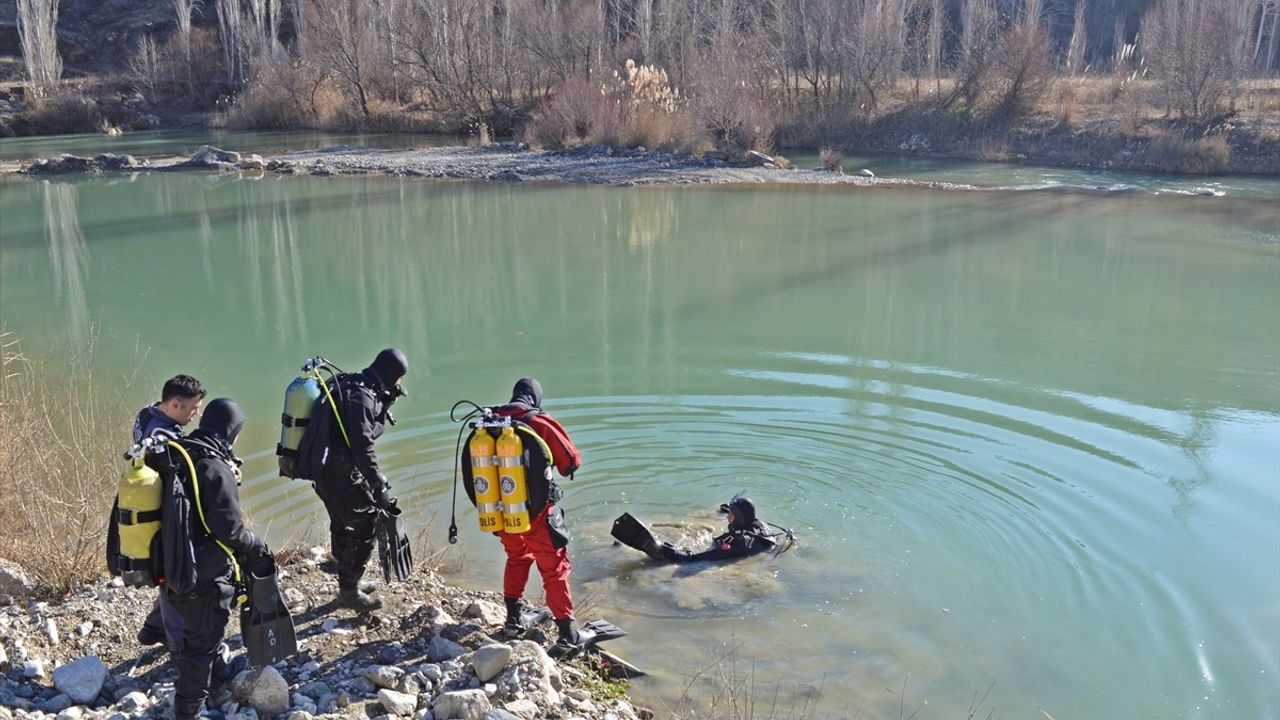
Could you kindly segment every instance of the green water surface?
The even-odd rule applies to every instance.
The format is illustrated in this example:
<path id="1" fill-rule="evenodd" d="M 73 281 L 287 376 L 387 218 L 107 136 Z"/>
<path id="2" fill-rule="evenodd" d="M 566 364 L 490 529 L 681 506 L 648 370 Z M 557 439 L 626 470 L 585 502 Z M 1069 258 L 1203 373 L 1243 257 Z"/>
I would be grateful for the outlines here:
<path id="1" fill-rule="evenodd" d="M 283 390 L 305 357 L 320 352 L 351 371 L 391 344 L 410 357 L 409 394 L 378 448 L 403 506 L 443 549 L 456 433 L 446 414 L 454 400 L 500 403 L 517 376 L 536 375 L 585 459 L 563 502 L 573 529 L 574 590 L 590 617 L 603 616 L 633 632 L 612 648 L 653 673 L 632 691 L 661 714 L 677 705 L 686 684 L 706 698 L 705 680 L 689 680 L 715 660 L 753 683 L 765 711 L 778 690 L 778 714 L 815 700 L 822 717 L 890 718 L 927 701 L 916 718 L 957 718 L 994 682 L 979 717 L 1035 718 L 1206 719 L 1276 718 L 1280 711 L 1280 240 L 1279 183 L 1267 197 L 787 188 L 602 188 L 443 183 L 414 179 L 155 175 L 67 180 L 0 179 L 0 321 L 34 353 L 56 352 L 98 335 L 98 377 L 123 377 L 140 365 L 130 403 L 147 403 L 166 376 L 187 371 L 247 408 L 245 505 L 271 539 L 326 537 L 319 502 L 305 483 L 277 480 L 273 454 Z M 609 522 L 624 510 L 653 523 L 662 536 L 703 542 L 720 522 L 713 508 L 745 488 L 768 519 L 797 530 L 800 547 L 776 559 L 755 558 L 722 568 L 657 567 L 609 541 Z M 456 583 L 498 590 L 502 553 L 462 501 L 462 543 L 446 553 Z"/>

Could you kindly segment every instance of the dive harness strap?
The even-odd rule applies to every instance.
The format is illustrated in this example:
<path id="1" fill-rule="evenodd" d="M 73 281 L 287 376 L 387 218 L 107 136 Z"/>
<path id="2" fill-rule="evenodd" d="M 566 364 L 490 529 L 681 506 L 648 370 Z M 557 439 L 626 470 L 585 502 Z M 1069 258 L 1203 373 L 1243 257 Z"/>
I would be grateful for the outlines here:
<path id="1" fill-rule="evenodd" d="M 186 461 L 190 474 L 196 509 L 202 525 L 210 537 L 227 555 L 232 565 L 233 577 L 237 586 L 242 586 L 242 579 L 240 567 L 231 548 L 216 537 L 209 526 L 204 514 L 200 497 L 199 484 L 194 463 L 186 449 L 176 442 L 170 441 L 166 444 L 177 449 Z M 241 604 L 247 599 L 242 594 L 238 593 Z"/>
<path id="2" fill-rule="evenodd" d="M 311 371 L 323 390 L 328 400 L 347 448 L 351 448 L 349 437 L 336 404 L 327 384 L 322 377 L 316 368 Z M 334 377 L 336 383 L 338 382 L 336 374 Z"/>
<path id="3" fill-rule="evenodd" d="M 287 414 L 282 413 L 281 418 L 281 424 L 285 427 L 306 427 L 309 423 L 309 418 L 295 418 Z"/>
<path id="4" fill-rule="evenodd" d="M 162 516 L 161 510 L 141 511 L 130 509 L 116 508 L 116 521 L 121 525 L 134 525 L 160 521 Z"/>

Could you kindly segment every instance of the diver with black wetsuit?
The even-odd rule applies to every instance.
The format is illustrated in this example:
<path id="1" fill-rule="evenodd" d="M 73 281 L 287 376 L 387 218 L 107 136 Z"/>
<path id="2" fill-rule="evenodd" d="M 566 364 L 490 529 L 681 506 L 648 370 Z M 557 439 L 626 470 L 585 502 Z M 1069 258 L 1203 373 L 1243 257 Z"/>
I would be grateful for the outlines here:
<path id="1" fill-rule="evenodd" d="M 659 543 L 646 526 L 627 513 L 615 520 L 611 534 L 620 542 L 645 553 L 654 560 L 679 564 L 708 561 L 712 562 L 732 560 L 775 550 L 778 546 L 774 538 L 784 534 L 789 542 L 794 542 L 793 535 L 785 529 L 779 533 L 770 533 L 765 523 L 757 518 L 755 504 L 748 498 L 740 495 L 720 507 L 721 511 L 727 513 L 727 530 L 713 540 L 710 548 L 700 552 L 692 552 L 678 548 L 667 542 Z"/>
<path id="2" fill-rule="evenodd" d="M 226 651 L 222 643 L 231 610 L 235 606 L 236 578 L 242 567 L 256 567 L 269 552 L 263 540 L 245 526 L 238 496 L 237 458 L 232 449 L 245 421 L 240 406 L 228 399 L 216 399 L 207 406 L 197 430 L 179 441 L 194 467 L 194 478 L 185 458 L 173 458 L 176 475 L 191 488 L 200 520 L 193 522 L 191 542 L 195 553 L 195 584 L 188 592 L 176 593 L 162 585 L 160 606 L 172 654 L 178 669 L 173 704 L 175 720 L 191 720 L 199 716 L 219 659 Z"/>
<path id="3" fill-rule="evenodd" d="M 388 348 L 381 351 L 362 373 L 337 375 L 333 390 L 338 411 L 335 417 L 325 398 L 312 414 L 311 423 L 299 447 L 299 470 L 307 463 L 314 467 L 314 489 L 326 508 L 330 522 L 331 550 L 338 569 L 339 605 L 362 611 L 377 610 L 382 604 L 381 600 L 366 593 L 359 585 L 375 546 L 378 511 L 396 506 L 389 482 L 381 470 L 374 449 L 375 441 L 383 434 L 385 425 L 394 423 L 389 411 L 392 404 L 406 393 L 400 383 L 408 371 L 408 360 L 400 349 Z"/>

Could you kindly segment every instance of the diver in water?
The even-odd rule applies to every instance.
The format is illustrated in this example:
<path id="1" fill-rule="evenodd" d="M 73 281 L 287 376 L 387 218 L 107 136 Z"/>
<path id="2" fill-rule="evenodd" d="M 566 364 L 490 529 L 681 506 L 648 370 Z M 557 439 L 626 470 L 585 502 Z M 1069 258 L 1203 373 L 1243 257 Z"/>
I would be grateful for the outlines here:
<path id="1" fill-rule="evenodd" d="M 727 531 L 714 539 L 710 548 L 700 552 L 686 551 L 666 542 L 659 543 L 646 526 L 626 512 L 615 521 L 611 534 L 621 543 L 645 553 L 654 560 L 678 564 L 708 561 L 714 562 L 731 560 L 771 551 L 780 554 L 796 543 L 790 530 L 780 528 L 775 532 L 770 532 L 766 524 L 757 518 L 755 505 L 750 499 L 740 494 L 721 506 L 721 512 L 727 513 Z M 779 546 L 777 537 L 786 537 L 786 546 Z"/>

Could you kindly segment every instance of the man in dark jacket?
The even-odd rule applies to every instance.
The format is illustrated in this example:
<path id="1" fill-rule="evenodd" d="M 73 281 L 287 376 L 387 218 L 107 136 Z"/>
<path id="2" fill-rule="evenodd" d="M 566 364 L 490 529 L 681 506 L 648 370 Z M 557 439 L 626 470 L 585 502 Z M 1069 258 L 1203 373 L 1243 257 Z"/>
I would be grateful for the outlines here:
<path id="1" fill-rule="evenodd" d="M 389 413 L 390 406 L 405 393 L 400 383 L 409 370 L 405 354 L 394 347 L 380 352 L 371 365 L 361 373 L 339 375 L 333 393 L 338 409 L 337 418 L 324 396 L 312 414 L 312 423 L 318 423 L 315 432 L 328 436 L 313 439 L 324 444 L 314 484 L 315 491 L 324 504 L 330 520 L 331 550 L 338 568 L 339 604 L 361 611 L 371 611 L 382 606 L 381 600 L 369 595 L 360 588 L 360 582 L 375 545 L 375 523 L 379 508 L 386 508 L 394 503 L 389 482 L 380 469 L 373 444 L 383 434 L 385 423 L 394 422 Z M 309 439 L 305 437 L 299 453 L 315 454 L 307 445 Z"/>
<path id="2" fill-rule="evenodd" d="M 206 393 L 205 389 L 197 379 L 189 375 L 179 374 L 164 383 L 161 401 L 142 407 L 136 415 L 133 431 L 133 442 L 137 444 L 158 430 L 163 430 L 179 438 L 183 433 L 183 428 L 189 424 L 198 413 Z M 164 642 L 166 636 L 163 626 L 158 597 L 137 636 L 140 645 L 148 646 Z"/>
<path id="3" fill-rule="evenodd" d="M 264 541 L 245 526 L 238 498 L 237 459 L 231 449 L 244 425 L 244 416 L 237 403 L 220 397 L 209 404 L 196 431 L 179 441 L 193 461 L 196 475 L 193 479 L 184 457 L 173 458 L 178 480 L 188 484 L 190 496 L 198 499 L 191 523 L 195 555 L 196 585 L 188 592 L 176 595 L 166 589 L 161 596 L 161 608 L 170 648 L 179 672 L 175 685 L 174 710 L 175 720 L 190 720 L 199 716 L 211 682 L 211 677 L 236 595 L 235 580 L 241 569 L 252 567 L 268 552 Z"/>
<path id="4" fill-rule="evenodd" d="M 197 379 L 189 375 L 181 374 L 167 380 L 162 389 L 162 396 L 159 402 L 141 408 L 136 416 L 133 431 L 133 442 L 139 443 L 158 429 L 166 430 L 177 436 L 182 435 L 182 429 L 190 423 L 198 413 L 206 393 L 205 389 Z"/>

